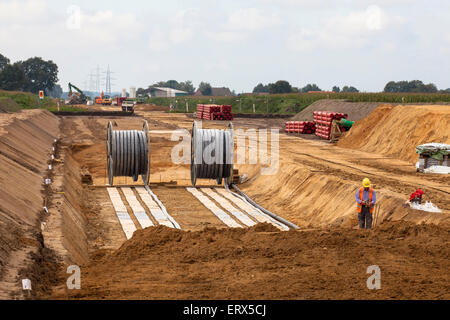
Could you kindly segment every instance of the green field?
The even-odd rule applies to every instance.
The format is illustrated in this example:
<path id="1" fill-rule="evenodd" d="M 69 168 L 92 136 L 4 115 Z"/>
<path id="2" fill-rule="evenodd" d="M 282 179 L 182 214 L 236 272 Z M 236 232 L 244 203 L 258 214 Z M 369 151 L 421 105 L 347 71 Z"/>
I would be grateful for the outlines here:
<path id="1" fill-rule="evenodd" d="M 317 100 L 328 99 L 343 99 L 354 102 L 380 102 L 400 104 L 401 103 L 429 103 L 450 102 L 450 94 L 431 94 L 409 93 L 297 93 L 293 94 L 253 95 L 248 95 L 229 97 L 203 97 L 191 96 L 168 98 L 148 98 L 145 103 L 153 103 L 160 106 L 174 106 L 174 112 L 186 112 L 186 104 L 188 104 L 188 112 L 195 112 L 197 104 L 224 104 L 233 106 L 233 113 L 252 113 L 254 104 L 256 113 L 275 113 L 294 114 L 299 112 Z M 13 112 L 23 109 L 28 109 L 43 108 L 53 112 L 57 110 L 56 101 L 52 98 L 46 97 L 41 101 L 37 95 L 25 92 L 9 91 L 0 90 L 0 110 Z M 61 106 L 59 111 L 85 111 L 85 109 L 69 106 Z"/>
<path id="2" fill-rule="evenodd" d="M 46 108 L 56 107 L 56 104 L 53 98 L 45 97 L 44 99 L 40 100 L 38 95 L 26 92 L 0 90 L 0 101 L 4 100 L 4 102 L 8 101 L 8 105 L 15 104 L 20 109 L 25 109 Z M 15 109 L 10 111 L 16 111 Z"/>
<path id="3" fill-rule="evenodd" d="M 192 96 L 168 98 L 151 98 L 147 99 L 146 103 L 153 103 L 160 106 L 169 106 L 171 103 L 174 107 L 174 112 L 186 112 L 186 103 L 188 103 L 188 112 L 195 112 L 197 104 L 220 104 L 232 105 L 234 113 L 252 113 L 254 104 L 256 113 L 283 113 L 294 114 L 299 112 L 317 100 L 326 99 L 343 99 L 354 102 L 374 102 L 397 103 L 427 103 L 450 102 L 450 94 L 431 94 L 409 93 L 299 93 L 295 94 L 252 95 L 229 97 L 202 97 Z"/>

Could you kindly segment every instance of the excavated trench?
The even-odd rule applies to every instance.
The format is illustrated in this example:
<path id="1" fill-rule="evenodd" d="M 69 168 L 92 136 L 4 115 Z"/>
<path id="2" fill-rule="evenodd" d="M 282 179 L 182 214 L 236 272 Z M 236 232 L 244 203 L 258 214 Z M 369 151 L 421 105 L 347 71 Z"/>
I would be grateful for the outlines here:
<path id="1" fill-rule="evenodd" d="M 282 134 L 280 138 L 280 166 L 276 174 L 271 176 L 260 175 L 261 165 L 237 165 L 240 174 L 247 173 L 249 180 L 239 187 L 266 208 L 301 227 L 301 231 L 281 232 L 268 225 L 236 230 L 227 228 L 184 188 L 189 185 L 189 166 L 170 162 L 172 148 L 178 142 L 170 141 L 170 130 L 176 128 L 190 129 L 193 120 L 185 116 L 143 111 L 136 117 L 55 117 L 47 114 L 57 125 L 52 127 L 54 136 L 59 136 L 51 175 L 52 181 L 50 188 L 41 186 L 46 164 L 33 166 L 16 156 L 14 172 L 27 172 L 28 176 L 21 179 L 33 182 L 26 190 L 38 190 L 36 199 L 29 198 L 36 214 L 30 224 L 27 238 L 21 235 L 26 226 L 14 227 L 14 214 L 2 221 L 2 266 L 4 275 L 12 255 L 24 258 L 17 268 L 15 283 L 10 281 L 4 296 L 23 298 L 18 279 L 28 277 L 36 284 L 32 298 L 114 299 L 139 298 L 161 299 L 198 298 L 236 299 L 361 298 L 448 298 L 448 276 L 441 271 L 449 268 L 449 235 L 448 228 L 450 204 L 446 177 L 420 176 L 408 168 L 406 162 L 358 151 L 339 148 L 316 141 L 307 140 Z M 127 241 L 116 215 L 106 188 L 106 124 L 111 119 L 116 129 L 141 129 L 143 117 L 149 122 L 151 134 L 151 187 L 183 230 L 177 230 L 161 226 L 137 230 L 133 238 Z M 374 183 L 382 205 L 377 228 L 370 232 L 355 230 L 354 195 L 362 179 L 368 175 Z M 418 184 L 423 187 L 431 200 L 445 211 L 441 214 L 418 212 L 401 207 L 405 198 Z M 365 267 L 376 262 L 387 270 L 385 291 L 372 294 L 365 289 Z M 82 266 L 82 290 L 69 292 L 65 287 L 67 265 Z M 271 119 L 255 119 L 255 127 L 271 126 Z M 235 120 L 235 127 L 249 128 L 251 120 Z M 117 184 L 132 186 L 131 179 L 119 179 Z M 221 128 L 221 123 L 207 122 L 206 127 Z M 25 190 L 18 187 L 10 192 L 19 194 Z M 42 212 L 42 203 L 47 204 L 48 214 Z M 123 190 L 118 188 L 122 200 L 126 203 Z M 51 148 L 52 140 L 47 137 L 46 146 Z M 432 223 L 427 226 L 416 226 L 420 222 Z M 24 247 L 30 252 L 20 255 Z M 46 161 L 47 153 L 38 161 Z M 17 202 L 11 202 L 11 211 Z M 8 271 L 10 280 L 14 274 Z"/>

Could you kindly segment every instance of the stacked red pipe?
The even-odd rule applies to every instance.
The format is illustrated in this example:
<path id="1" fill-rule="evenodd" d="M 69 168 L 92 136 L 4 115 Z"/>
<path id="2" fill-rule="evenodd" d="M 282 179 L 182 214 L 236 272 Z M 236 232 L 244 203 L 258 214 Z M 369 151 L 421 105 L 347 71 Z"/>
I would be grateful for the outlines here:
<path id="1" fill-rule="evenodd" d="M 314 111 L 313 113 L 314 121 L 316 125 L 316 130 L 315 132 L 316 136 L 320 137 L 327 140 L 330 140 L 330 136 L 332 124 L 332 120 L 340 120 L 343 118 L 347 119 L 348 115 L 343 113 L 332 112 L 326 111 Z M 340 129 L 345 130 L 344 127 Z"/>
<path id="2" fill-rule="evenodd" d="M 289 121 L 285 123 L 286 127 L 285 130 L 288 134 L 289 133 L 313 134 L 315 132 L 316 128 L 316 127 L 314 122 L 306 121 Z"/>
<path id="3" fill-rule="evenodd" d="M 196 117 L 200 119 L 211 120 L 233 120 L 234 116 L 233 118 L 232 107 L 229 105 L 209 105 L 197 104 L 197 106 Z"/>

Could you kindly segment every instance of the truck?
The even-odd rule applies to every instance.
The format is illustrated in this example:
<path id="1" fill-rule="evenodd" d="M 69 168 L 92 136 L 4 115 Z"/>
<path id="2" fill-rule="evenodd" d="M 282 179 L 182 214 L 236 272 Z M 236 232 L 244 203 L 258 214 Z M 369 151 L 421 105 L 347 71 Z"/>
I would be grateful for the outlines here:
<path id="1" fill-rule="evenodd" d="M 127 99 L 122 102 L 122 110 L 123 112 L 127 112 L 134 113 L 134 111 L 135 101 L 133 100 Z"/>
<path id="2" fill-rule="evenodd" d="M 112 104 L 112 100 L 110 96 L 102 94 L 104 93 L 102 91 L 101 94 L 102 95 L 95 97 L 95 104 L 102 105 L 110 105 Z"/>

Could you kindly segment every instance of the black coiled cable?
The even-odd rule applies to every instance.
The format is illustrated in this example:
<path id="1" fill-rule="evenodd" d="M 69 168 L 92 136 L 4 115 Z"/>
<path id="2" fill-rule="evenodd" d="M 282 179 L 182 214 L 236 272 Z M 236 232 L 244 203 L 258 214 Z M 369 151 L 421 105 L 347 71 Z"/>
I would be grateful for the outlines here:
<path id="1" fill-rule="evenodd" d="M 143 126 L 143 131 L 133 130 L 112 130 L 112 125 L 109 121 L 107 132 L 107 167 L 109 184 L 113 186 L 113 178 L 120 176 L 132 177 L 133 181 L 137 181 L 140 174 L 146 186 L 149 182 L 150 166 L 150 156 L 148 144 L 148 125 L 145 120 Z"/>
<path id="2" fill-rule="evenodd" d="M 232 176 L 234 152 L 234 146 L 233 127 L 231 123 L 229 125 L 229 130 L 203 129 L 198 128 L 194 121 L 191 138 L 191 181 L 193 186 L 195 186 L 197 179 L 215 179 L 219 185 L 224 178 L 227 185 L 231 184 L 232 180 Z"/>

